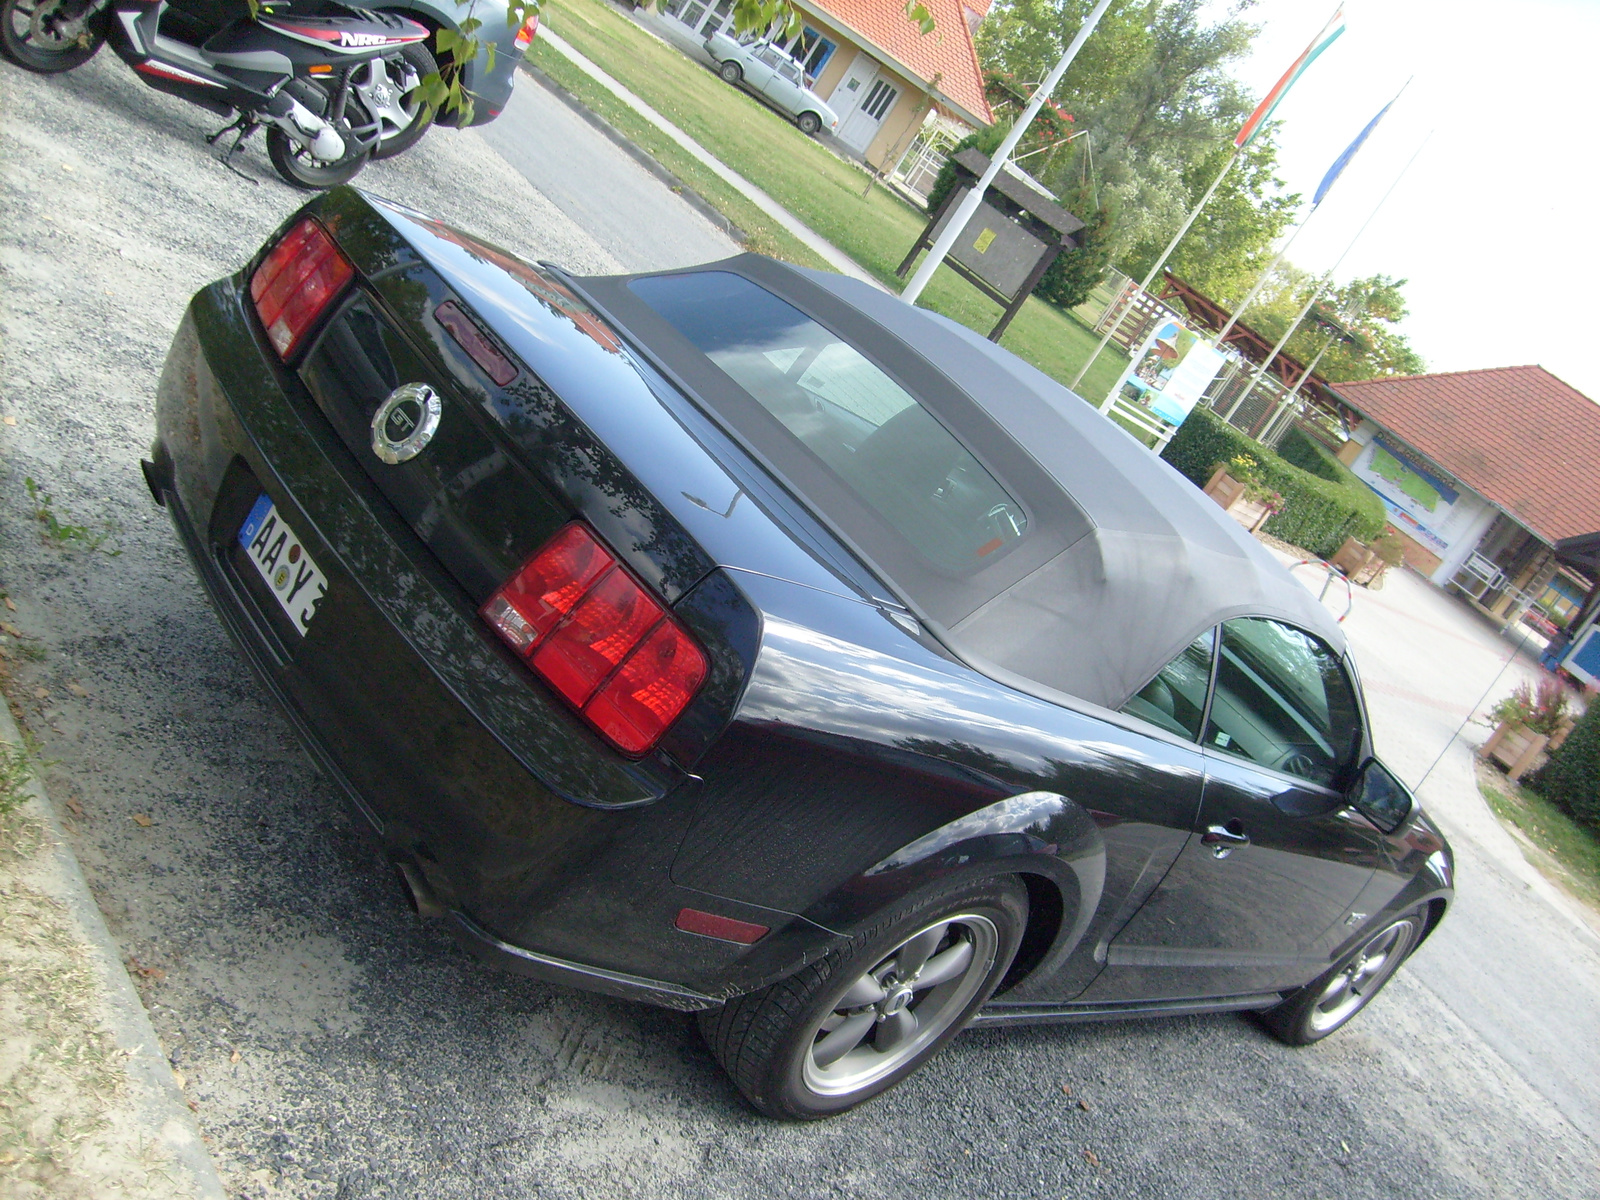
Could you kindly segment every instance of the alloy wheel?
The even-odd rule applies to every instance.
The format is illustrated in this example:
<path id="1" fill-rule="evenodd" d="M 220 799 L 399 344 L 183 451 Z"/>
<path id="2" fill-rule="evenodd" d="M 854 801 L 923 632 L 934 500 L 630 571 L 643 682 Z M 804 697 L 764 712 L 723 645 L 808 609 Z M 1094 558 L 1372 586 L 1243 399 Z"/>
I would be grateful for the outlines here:
<path id="1" fill-rule="evenodd" d="M 1311 1008 L 1310 1024 L 1312 1031 L 1318 1034 L 1329 1032 L 1346 1022 L 1379 990 L 1399 965 L 1410 945 L 1413 926 L 1408 919 L 1392 923 L 1364 944 L 1329 981 Z"/>
<path id="2" fill-rule="evenodd" d="M 804 1082 L 815 1094 L 842 1095 L 858 1091 L 894 1072 L 943 1035 L 964 1012 L 989 975 L 1000 941 L 994 922 L 978 913 L 946 917 L 915 932 L 848 986 L 819 1025 L 802 1064 Z"/>

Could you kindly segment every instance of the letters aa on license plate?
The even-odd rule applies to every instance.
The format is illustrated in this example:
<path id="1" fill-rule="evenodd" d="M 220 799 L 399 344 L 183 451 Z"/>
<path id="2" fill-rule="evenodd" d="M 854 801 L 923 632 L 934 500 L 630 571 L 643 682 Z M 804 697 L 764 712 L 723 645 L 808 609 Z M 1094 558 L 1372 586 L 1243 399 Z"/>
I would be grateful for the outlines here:
<path id="1" fill-rule="evenodd" d="M 316 610 L 316 606 L 327 590 L 326 578 L 312 560 L 300 539 L 277 512 L 269 496 L 263 492 L 238 533 L 238 541 L 297 630 L 304 635 Z"/>

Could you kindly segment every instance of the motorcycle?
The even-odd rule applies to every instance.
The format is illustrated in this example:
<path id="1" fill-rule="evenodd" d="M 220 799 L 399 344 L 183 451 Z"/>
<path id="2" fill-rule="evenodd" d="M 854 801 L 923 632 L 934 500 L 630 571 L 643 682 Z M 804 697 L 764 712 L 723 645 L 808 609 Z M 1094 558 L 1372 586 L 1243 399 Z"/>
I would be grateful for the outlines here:
<path id="1" fill-rule="evenodd" d="M 413 145 L 432 119 L 432 112 L 421 100 L 420 84 L 438 69 L 424 42 L 430 34 L 424 26 L 394 14 L 370 11 L 325 0 L 261 0 L 251 16 L 213 0 L 0 0 L 0 50 L 17 65 L 40 74 L 68 71 L 90 60 L 106 40 L 147 85 L 235 120 L 206 139 L 212 145 L 230 131 L 238 134 L 222 161 L 232 169 L 232 157 L 256 130 L 265 126 L 268 155 L 279 175 L 293 186 L 313 191 L 353 179 L 370 157 L 387 157 Z"/>

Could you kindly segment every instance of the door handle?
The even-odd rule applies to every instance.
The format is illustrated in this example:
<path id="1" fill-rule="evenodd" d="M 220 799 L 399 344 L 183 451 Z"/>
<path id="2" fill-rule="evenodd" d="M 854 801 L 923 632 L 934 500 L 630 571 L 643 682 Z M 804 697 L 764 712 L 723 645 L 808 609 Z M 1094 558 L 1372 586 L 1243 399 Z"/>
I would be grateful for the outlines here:
<path id="1" fill-rule="evenodd" d="M 1250 839 L 1241 820 L 1236 818 L 1223 825 L 1212 825 L 1207 828 L 1201 839 L 1203 844 L 1211 847 L 1215 857 L 1219 859 L 1226 858 L 1234 848 L 1250 844 Z"/>

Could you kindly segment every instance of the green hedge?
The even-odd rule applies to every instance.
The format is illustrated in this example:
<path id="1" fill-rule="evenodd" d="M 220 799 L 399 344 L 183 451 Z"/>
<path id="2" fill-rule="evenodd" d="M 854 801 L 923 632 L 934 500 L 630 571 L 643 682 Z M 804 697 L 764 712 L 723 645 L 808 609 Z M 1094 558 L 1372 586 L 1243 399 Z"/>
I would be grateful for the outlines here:
<path id="1" fill-rule="evenodd" d="M 1576 820 L 1592 829 L 1600 831 L 1600 700 L 1591 700 L 1588 708 L 1562 746 L 1551 754 L 1549 761 L 1530 782 L 1538 793 L 1564 810 Z"/>
<path id="2" fill-rule="evenodd" d="M 1346 470 L 1341 480 L 1323 478 L 1288 462 L 1202 407 L 1194 409 L 1161 456 L 1199 487 L 1205 486 L 1215 465 L 1247 453 L 1259 463 L 1262 482 L 1283 496 L 1286 508 L 1266 521 L 1265 532 L 1326 558 L 1335 553 L 1348 535 L 1366 542 L 1384 530 L 1388 518 L 1379 497 Z"/>
<path id="3" fill-rule="evenodd" d="M 1296 426 L 1291 426 L 1278 445 L 1277 452 L 1285 461 L 1323 479 L 1336 483 L 1344 483 L 1353 477 L 1350 471 L 1322 446 Z"/>

